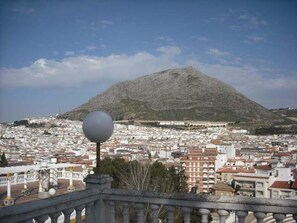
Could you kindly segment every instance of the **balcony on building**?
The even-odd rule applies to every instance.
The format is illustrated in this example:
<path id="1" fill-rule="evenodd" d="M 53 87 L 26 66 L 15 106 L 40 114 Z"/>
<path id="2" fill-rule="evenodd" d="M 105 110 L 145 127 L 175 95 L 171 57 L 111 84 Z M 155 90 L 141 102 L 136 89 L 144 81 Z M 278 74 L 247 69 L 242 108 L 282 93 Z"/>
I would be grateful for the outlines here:
<path id="1" fill-rule="evenodd" d="M 215 174 L 213 173 L 209 173 L 208 177 L 211 178 L 215 178 Z"/>
<path id="2" fill-rule="evenodd" d="M 209 169 L 209 173 L 215 173 L 215 170 L 213 169 Z"/>

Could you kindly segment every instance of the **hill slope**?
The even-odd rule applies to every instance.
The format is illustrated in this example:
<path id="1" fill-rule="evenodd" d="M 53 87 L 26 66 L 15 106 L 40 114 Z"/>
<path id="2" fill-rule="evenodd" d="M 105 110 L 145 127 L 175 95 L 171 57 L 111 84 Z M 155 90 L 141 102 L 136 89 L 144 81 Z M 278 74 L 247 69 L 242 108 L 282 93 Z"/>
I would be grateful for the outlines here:
<path id="1" fill-rule="evenodd" d="M 128 119 L 130 118 L 148 120 L 197 120 L 220 121 L 245 121 L 268 120 L 274 119 L 275 115 L 260 105 L 250 100 L 228 85 L 214 78 L 209 77 L 192 67 L 185 67 L 187 68 L 171 69 L 148 75 L 142 77 L 134 80 L 117 83 L 104 92 L 92 98 L 86 103 L 71 111 L 64 114 L 62 118 L 77 119 L 82 120 L 89 111 L 102 110 L 110 114 L 115 120 Z"/>

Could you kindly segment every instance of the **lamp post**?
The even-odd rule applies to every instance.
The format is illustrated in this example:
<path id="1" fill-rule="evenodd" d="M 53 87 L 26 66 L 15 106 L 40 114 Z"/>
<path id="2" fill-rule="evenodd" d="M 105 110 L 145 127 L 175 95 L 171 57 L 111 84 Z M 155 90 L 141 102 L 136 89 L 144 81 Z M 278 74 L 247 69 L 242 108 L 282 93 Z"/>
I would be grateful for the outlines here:
<path id="1" fill-rule="evenodd" d="M 96 111 L 88 114 L 85 118 L 83 122 L 83 132 L 86 137 L 87 138 L 92 142 L 96 142 L 96 166 L 94 169 L 94 173 L 96 174 L 100 174 L 100 144 L 108 140 L 112 134 L 114 127 L 114 125 L 112 119 L 107 113 L 100 111 Z"/>

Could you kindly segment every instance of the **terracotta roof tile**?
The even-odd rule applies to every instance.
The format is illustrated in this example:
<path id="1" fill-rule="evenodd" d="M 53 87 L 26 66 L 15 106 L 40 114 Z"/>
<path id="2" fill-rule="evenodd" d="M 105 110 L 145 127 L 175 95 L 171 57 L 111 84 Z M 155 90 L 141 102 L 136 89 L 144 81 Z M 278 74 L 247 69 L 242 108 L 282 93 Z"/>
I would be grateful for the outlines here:
<path id="1" fill-rule="evenodd" d="M 287 181 L 274 181 L 274 182 L 270 187 L 270 188 L 274 188 L 287 189 L 291 189 L 290 187 L 290 183 Z"/>
<path id="2" fill-rule="evenodd" d="M 226 167 L 222 167 L 224 168 L 220 168 L 215 172 L 220 173 L 253 173 L 256 171 L 252 168 L 248 169 L 244 168 L 238 168 Z"/>
<path id="3" fill-rule="evenodd" d="M 253 168 L 260 170 L 271 170 L 272 169 L 270 165 L 259 165 L 261 166 L 256 166 Z"/>

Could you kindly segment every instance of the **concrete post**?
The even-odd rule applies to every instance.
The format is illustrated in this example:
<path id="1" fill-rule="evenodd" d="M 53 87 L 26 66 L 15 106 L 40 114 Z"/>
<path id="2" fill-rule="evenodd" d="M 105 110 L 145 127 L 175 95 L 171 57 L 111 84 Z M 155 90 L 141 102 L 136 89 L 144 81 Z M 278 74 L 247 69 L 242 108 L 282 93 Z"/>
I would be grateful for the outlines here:
<path id="1" fill-rule="evenodd" d="M 100 193 L 105 189 L 110 189 L 111 187 L 111 183 L 113 179 L 109 175 L 103 174 L 88 174 L 84 180 L 86 184 L 86 190 L 92 190 L 96 191 Z M 96 222 L 103 222 L 101 223 L 107 222 L 109 214 L 107 211 L 108 211 L 108 205 L 101 199 L 95 203 L 94 211 L 95 215 L 94 217 Z"/>
<path id="2" fill-rule="evenodd" d="M 27 173 L 25 171 L 24 176 L 24 188 L 26 191 L 27 187 Z"/>
<path id="3" fill-rule="evenodd" d="M 26 171 L 24 174 L 24 186 L 22 190 L 21 189 L 21 194 L 24 196 L 28 196 L 30 193 L 27 187 L 27 180 L 28 176 Z"/>
<path id="4" fill-rule="evenodd" d="M 67 187 L 67 191 L 70 192 L 74 191 L 75 189 L 74 185 L 73 184 L 73 169 L 74 168 L 70 167 L 70 173 L 69 182 L 69 186 Z"/>
<path id="5" fill-rule="evenodd" d="M 14 205 L 14 200 L 11 195 L 11 175 L 9 174 L 7 174 L 7 195 L 5 199 L 4 200 L 4 204 L 5 206 L 9 206 Z"/>
<path id="6" fill-rule="evenodd" d="M 11 179 L 8 175 L 7 188 L 7 198 L 11 198 Z"/>

